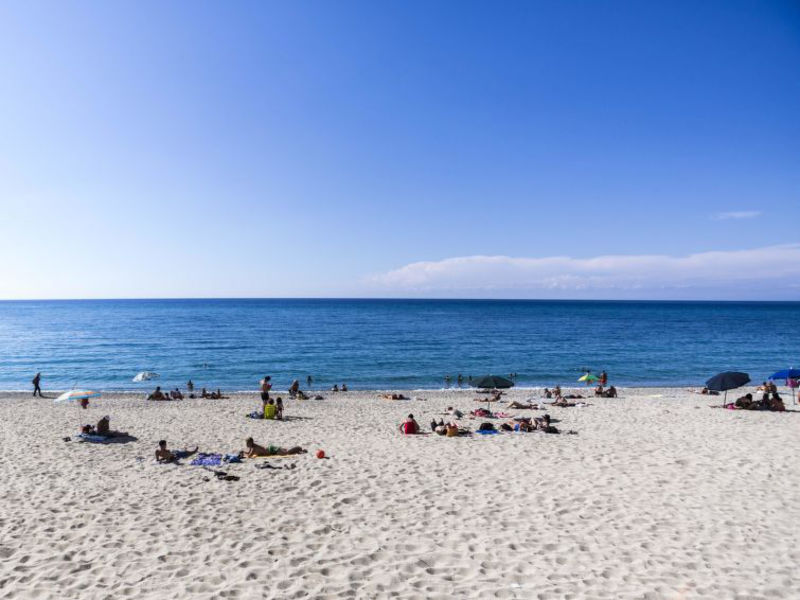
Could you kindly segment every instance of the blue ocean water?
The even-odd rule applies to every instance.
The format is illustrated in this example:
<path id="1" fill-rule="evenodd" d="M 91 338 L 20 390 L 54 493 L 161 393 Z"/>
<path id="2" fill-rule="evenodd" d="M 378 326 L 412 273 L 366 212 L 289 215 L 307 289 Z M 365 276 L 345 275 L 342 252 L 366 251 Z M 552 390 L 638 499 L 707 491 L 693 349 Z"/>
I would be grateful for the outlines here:
<path id="1" fill-rule="evenodd" d="M 586 369 L 609 371 L 611 382 L 620 385 L 698 385 L 720 370 L 743 370 L 759 381 L 777 369 L 800 365 L 800 302 L 765 303 L 749 302 L 478 301 L 466 300 L 117 300 L 95 301 L 0 301 L 0 389 L 29 389 L 32 376 L 41 370 L 45 389 L 65 389 L 74 385 L 108 389 L 141 389 L 153 386 L 130 381 L 138 371 L 151 370 L 161 374 L 161 386 L 182 385 L 190 378 L 198 385 L 227 390 L 254 389 L 262 375 L 272 374 L 277 389 L 312 374 L 316 389 L 346 382 L 351 388 L 404 389 L 444 387 L 444 376 L 518 373 L 518 386 L 570 384 Z"/>

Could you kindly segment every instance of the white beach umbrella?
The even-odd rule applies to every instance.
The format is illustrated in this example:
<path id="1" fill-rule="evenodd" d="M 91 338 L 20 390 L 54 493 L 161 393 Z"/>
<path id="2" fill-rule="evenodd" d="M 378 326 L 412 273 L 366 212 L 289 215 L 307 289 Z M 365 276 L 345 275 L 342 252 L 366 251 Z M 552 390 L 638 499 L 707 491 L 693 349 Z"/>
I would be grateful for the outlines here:
<path id="1" fill-rule="evenodd" d="M 70 390 L 72 391 L 65 392 L 55 399 L 54 402 L 64 402 L 84 399 L 97 398 L 101 397 L 101 393 L 97 391 L 85 390 Z"/>
<path id="2" fill-rule="evenodd" d="M 134 382 L 142 382 L 152 380 L 150 379 L 155 379 L 160 377 L 158 373 L 146 371 L 144 371 L 137 374 L 132 380 Z"/>

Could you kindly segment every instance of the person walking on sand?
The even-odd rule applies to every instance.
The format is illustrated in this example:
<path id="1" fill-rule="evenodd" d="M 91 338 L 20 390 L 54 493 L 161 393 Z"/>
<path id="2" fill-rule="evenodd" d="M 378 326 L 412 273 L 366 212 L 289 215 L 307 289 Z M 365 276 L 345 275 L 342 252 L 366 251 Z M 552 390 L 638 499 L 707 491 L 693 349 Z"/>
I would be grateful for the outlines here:
<path id="1" fill-rule="evenodd" d="M 41 373 L 38 371 L 32 381 L 34 387 L 33 394 L 34 398 L 38 393 L 41 398 L 42 396 L 42 392 L 40 386 L 41 377 Z"/>

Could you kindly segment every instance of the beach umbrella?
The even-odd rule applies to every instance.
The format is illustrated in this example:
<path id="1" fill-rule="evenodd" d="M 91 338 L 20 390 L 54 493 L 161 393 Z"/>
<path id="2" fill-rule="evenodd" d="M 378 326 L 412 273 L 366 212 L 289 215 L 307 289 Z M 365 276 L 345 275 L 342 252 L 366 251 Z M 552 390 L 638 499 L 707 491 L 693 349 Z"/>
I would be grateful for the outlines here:
<path id="1" fill-rule="evenodd" d="M 596 382 L 600 379 L 598 377 L 590 373 L 586 373 L 577 380 L 580 382 L 584 382 L 588 385 L 592 383 Z"/>
<path id="2" fill-rule="evenodd" d="M 101 397 L 101 393 L 97 391 L 85 390 L 71 390 L 63 393 L 54 400 L 54 402 L 64 402 Z"/>
<path id="3" fill-rule="evenodd" d="M 791 369 L 785 369 L 772 374 L 769 378 L 771 380 L 781 379 L 786 380 L 786 384 L 790 389 L 792 393 L 793 404 L 795 404 L 795 394 L 794 389 L 797 385 L 792 386 L 789 380 L 800 380 L 800 369 L 789 368 Z"/>
<path id="4" fill-rule="evenodd" d="M 503 377 L 491 375 L 487 375 L 477 379 L 473 383 L 474 387 L 485 389 L 504 389 L 513 387 L 514 383 L 510 380 Z"/>
<path id="5" fill-rule="evenodd" d="M 706 381 L 706 387 L 712 391 L 721 391 L 725 392 L 725 401 L 726 399 L 728 390 L 738 388 L 750 382 L 749 374 L 741 372 L 728 371 L 717 374 Z"/>
<path id="6" fill-rule="evenodd" d="M 148 381 L 152 379 L 155 379 L 160 377 L 158 373 L 148 371 L 144 371 L 137 374 L 132 380 L 134 382 L 141 382 Z"/>

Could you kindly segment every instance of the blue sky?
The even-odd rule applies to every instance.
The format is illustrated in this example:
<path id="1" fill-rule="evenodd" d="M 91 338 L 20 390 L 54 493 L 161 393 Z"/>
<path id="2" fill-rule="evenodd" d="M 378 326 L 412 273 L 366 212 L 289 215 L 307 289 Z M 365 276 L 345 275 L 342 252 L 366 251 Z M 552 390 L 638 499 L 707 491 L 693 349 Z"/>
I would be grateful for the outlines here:
<path id="1" fill-rule="evenodd" d="M 800 6 L 795 2 L 319 2 L 5 2 L 0 5 L 0 228 L 0 298 L 319 296 L 390 296 L 800 299 Z"/>

